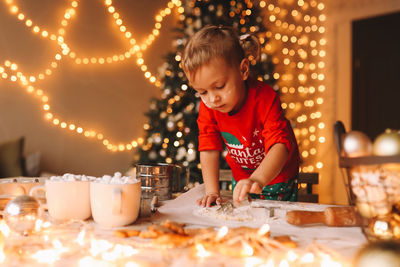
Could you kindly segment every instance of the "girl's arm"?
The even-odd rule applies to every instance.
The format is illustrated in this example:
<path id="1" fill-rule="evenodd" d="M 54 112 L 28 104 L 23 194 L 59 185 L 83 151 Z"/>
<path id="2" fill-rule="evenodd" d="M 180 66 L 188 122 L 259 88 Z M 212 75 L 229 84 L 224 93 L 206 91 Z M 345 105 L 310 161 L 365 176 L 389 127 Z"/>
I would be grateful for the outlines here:
<path id="1" fill-rule="evenodd" d="M 206 193 L 205 196 L 197 200 L 198 205 L 205 206 L 209 207 L 215 201 L 219 205 L 221 201 L 220 195 L 219 180 L 219 163 L 220 151 L 216 150 L 209 150 L 205 151 L 200 151 L 200 158 L 203 180 L 204 180 Z"/>
<path id="2" fill-rule="evenodd" d="M 244 179 L 239 181 L 236 185 L 233 194 L 233 201 L 237 203 L 241 201 L 246 197 L 247 193 L 254 193 L 258 194 L 262 192 L 263 187 L 267 185 L 271 181 L 279 174 L 283 167 L 288 157 L 288 151 L 285 145 L 281 143 L 275 143 L 269 150 L 263 160 L 257 168 L 248 179 Z"/>

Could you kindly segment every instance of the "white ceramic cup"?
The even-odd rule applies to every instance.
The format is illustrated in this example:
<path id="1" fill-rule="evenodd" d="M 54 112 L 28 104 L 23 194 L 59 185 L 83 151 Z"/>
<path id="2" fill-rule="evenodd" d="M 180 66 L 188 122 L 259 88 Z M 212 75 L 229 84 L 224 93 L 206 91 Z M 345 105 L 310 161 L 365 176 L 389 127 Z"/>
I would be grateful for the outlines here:
<path id="1" fill-rule="evenodd" d="M 40 190 L 44 190 L 45 192 L 48 211 L 51 217 L 57 220 L 68 220 L 72 219 L 83 220 L 87 219 L 91 216 L 90 197 L 90 181 L 73 181 L 51 180 L 46 180 L 45 185 L 33 187 L 28 194 L 35 197 L 35 193 Z"/>
<path id="2" fill-rule="evenodd" d="M 140 180 L 134 183 L 116 184 L 93 181 L 90 184 L 90 195 L 92 214 L 94 221 L 101 226 L 108 228 L 128 225 L 134 222 L 137 218 L 139 213 L 141 192 L 141 185 Z"/>

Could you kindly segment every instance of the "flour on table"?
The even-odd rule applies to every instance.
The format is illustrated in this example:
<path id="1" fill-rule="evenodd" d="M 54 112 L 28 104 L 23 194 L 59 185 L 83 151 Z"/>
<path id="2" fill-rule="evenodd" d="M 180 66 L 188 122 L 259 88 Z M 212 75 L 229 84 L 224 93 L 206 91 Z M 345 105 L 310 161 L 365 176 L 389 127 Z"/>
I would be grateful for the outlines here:
<path id="1" fill-rule="evenodd" d="M 250 205 L 234 208 L 227 203 L 226 204 L 209 207 L 201 207 L 194 210 L 193 214 L 198 216 L 205 217 L 213 219 L 228 221 L 253 221 L 254 217 L 251 211 L 253 209 Z"/>

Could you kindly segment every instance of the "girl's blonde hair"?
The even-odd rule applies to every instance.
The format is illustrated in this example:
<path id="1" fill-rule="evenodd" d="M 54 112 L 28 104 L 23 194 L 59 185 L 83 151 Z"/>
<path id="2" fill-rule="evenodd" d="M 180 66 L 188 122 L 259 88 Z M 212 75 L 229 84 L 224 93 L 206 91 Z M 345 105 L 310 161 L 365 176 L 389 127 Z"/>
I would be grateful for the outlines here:
<path id="1" fill-rule="evenodd" d="M 247 57 L 250 60 L 257 60 L 260 53 L 260 44 L 257 37 L 249 34 L 243 35 L 239 37 L 233 28 L 225 26 L 216 26 L 210 25 L 204 27 L 192 36 L 184 48 L 182 56 L 182 68 L 187 73 L 194 73 L 203 65 L 208 63 L 215 58 L 222 58 L 231 67 L 239 65 L 243 59 Z"/>

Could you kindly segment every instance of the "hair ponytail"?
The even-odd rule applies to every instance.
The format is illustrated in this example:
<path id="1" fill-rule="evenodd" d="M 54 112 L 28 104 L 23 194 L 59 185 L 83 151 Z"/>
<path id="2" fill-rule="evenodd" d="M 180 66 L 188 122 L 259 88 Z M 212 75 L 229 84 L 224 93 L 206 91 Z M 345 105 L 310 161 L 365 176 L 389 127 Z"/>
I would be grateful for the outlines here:
<path id="1" fill-rule="evenodd" d="M 225 60 L 229 66 L 238 66 L 245 57 L 251 62 L 258 59 L 260 55 L 261 46 L 257 36 L 250 34 L 246 34 L 239 37 L 235 29 L 228 26 L 219 26 L 209 25 L 204 27 L 194 34 L 190 39 L 183 50 L 181 63 L 183 70 L 187 73 L 194 73 L 198 68 L 214 59 L 219 57 Z"/>
<path id="2" fill-rule="evenodd" d="M 250 61 L 253 60 L 258 60 L 260 56 L 261 50 L 261 45 L 257 36 L 250 34 L 244 34 L 239 37 L 239 39 L 241 46 L 245 53 L 245 55 Z"/>

